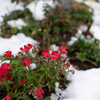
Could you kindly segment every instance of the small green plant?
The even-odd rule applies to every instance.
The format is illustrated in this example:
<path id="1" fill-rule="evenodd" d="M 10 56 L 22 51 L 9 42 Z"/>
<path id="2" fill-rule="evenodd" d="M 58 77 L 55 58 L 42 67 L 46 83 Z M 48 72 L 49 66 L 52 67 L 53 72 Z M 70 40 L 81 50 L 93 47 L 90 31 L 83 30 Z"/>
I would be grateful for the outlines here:
<path id="1" fill-rule="evenodd" d="M 17 28 L 17 25 L 15 29 L 15 27 L 13 28 L 10 27 L 7 23 L 7 22 L 11 20 L 15 20 L 19 18 L 22 18 L 24 22 L 28 24 L 33 23 L 34 19 L 33 20 L 32 14 L 28 8 L 24 8 L 26 9 L 22 11 L 20 10 L 16 10 L 11 12 L 9 15 L 5 14 L 6 15 L 1 17 L 3 17 L 3 21 L 1 25 L 0 26 L 2 34 L 17 34 L 17 32 L 19 32 Z"/>
<path id="2" fill-rule="evenodd" d="M 50 94 L 48 96 L 45 96 L 45 92 L 46 94 L 48 90 L 49 94 L 50 92 L 50 91 L 55 89 L 55 82 L 60 82 L 62 79 L 66 84 L 66 79 L 61 77 L 61 75 L 66 76 L 68 72 L 70 72 L 73 70 L 69 70 L 70 65 L 67 59 L 62 56 L 67 53 L 66 48 L 65 46 L 59 46 L 59 49 L 54 51 L 53 49 L 50 54 L 49 50 L 45 49 L 47 50 L 42 51 L 42 55 L 39 55 L 39 48 L 36 46 L 34 46 L 33 53 L 34 53 L 36 57 L 34 59 L 28 51 L 31 49 L 32 49 L 33 45 L 31 44 L 27 44 L 20 48 L 20 52 L 14 57 L 12 54 L 12 51 L 6 51 L 4 55 L 0 57 L 2 61 L 1 60 L 0 71 L 0 89 L 5 91 L 6 93 L 5 97 L 1 100 L 10 100 L 12 99 L 17 100 L 21 99 L 20 100 L 24 99 L 27 100 L 32 100 L 35 96 L 37 99 L 38 100 L 47 100 L 48 97 L 49 99 Z M 36 68 L 32 69 L 31 68 L 31 67 L 33 63 L 36 63 Z M 9 60 L 9 63 L 4 62 L 5 60 Z M 67 71 L 65 70 L 68 69 Z"/>
<path id="3" fill-rule="evenodd" d="M 99 43 L 100 45 L 100 40 L 93 38 L 89 39 L 84 37 L 83 39 L 81 36 L 77 36 L 76 38 L 78 39 L 72 44 L 74 45 L 69 46 L 69 52 L 70 52 L 74 51 L 76 55 L 76 57 L 82 61 L 83 63 L 86 59 L 90 59 L 93 60 L 97 62 L 100 62 L 100 48 Z"/>
<path id="4" fill-rule="evenodd" d="M 81 8 L 77 9 L 75 12 L 74 10 L 73 16 L 75 20 L 84 22 L 86 24 L 90 23 L 88 22 L 92 23 L 93 22 L 92 18 L 93 12 L 91 12 L 84 8 Z"/>
<path id="5" fill-rule="evenodd" d="M 17 18 L 22 18 L 25 22 L 26 20 L 26 24 L 28 20 L 29 21 L 31 22 L 33 19 L 32 14 L 28 8 L 26 8 L 22 11 L 23 10 L 18 10 L 12 11 L 9 15 L 5 14 L 6 15 L 1 17 L 3 17 L 3 21 L 6 25 L 7 23 L 7 21 L 14 20 L 19 19 Z"/>
<path id="6" fill-rule="evenodd" d="M 39 22 L 36 21 L 32 23 L 27 26 L 22 26 L 22 28 L 18 31 L 21 32 L 22 32 L 26 35 L 34 38 L 38 36 L 38 35 L 42 35 L 43 31 L 42 32 L 42 27 L 40 26 L 40 22 Z"/>

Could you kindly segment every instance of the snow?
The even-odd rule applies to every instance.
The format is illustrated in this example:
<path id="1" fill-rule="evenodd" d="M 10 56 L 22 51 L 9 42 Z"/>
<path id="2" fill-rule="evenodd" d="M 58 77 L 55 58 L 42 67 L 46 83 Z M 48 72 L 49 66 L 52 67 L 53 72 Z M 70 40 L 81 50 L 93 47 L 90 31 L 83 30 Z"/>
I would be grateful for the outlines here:
<path id="1" fill-rule="evenodd" d="M 47 4 L 53 7 L 56 5 L 53 3 L 53 0 L 39 0 L 41 1 L 37 1 L 30 3 L 31 4 L 27 5 L 27 9 L 28 7 L 33 14 L 34 19 L 37 20 L 41 20 L 45 18 L 43 10 L 43 7 Z M 57 3 L 57 2 L 56 1 L 56 3 Z"/>
<path id="2" fill-rule="evenodd" d="M 96 69 L 92 68 L 94 69 L 92 69 L 85 71 L 81 71 L 75 70 L 75 74 L 73 75 L 72 75 L 71 79 L 72 77 L 71 81 L 72 80 L 67 89 L 66 90 L 67 98 L 75 98 L 73 99 L 72 100 L 76 99 L 74 100 L 100 100 L 100 94 L 99 96 L 100 90 L 100 85 L 99 87 L 100 83 L 100 77 L 99 79 L 100 73 L 100 68 Z M 68 100 L 66 99 L 65 99 L 63 100 Z"/>
<path id="3" fill-rule="evenodd" d="M 22 9 L 20 10 L 24 10 L 23 5 L 22 7 L 21 2 L 18 6 L 16 3 L 11 3 L 11 0 L 0 0 L 0 23 L 3 19 L 1 16 L 5 16 L 3 15 L 8 14 L 12 11 Z"/>
<path id="4" fill-rule="evenodd" d="M 56 93 L 56 95 L 54 94 L 51 95 L 51 99 L 53 100 L 57 100 L 58 97 L 62 98 L 59 100 L 100 100 L 100 68 L 94 68 L 84 71 L 75 69 L 71 66 L 75 71 L 75 74 L 73 75 L 70 73 L 66 76 L 70 81 L 69 85 L 68 85 L 66 90 L 60 90 L 58 87 L 58 82 L 56 85 L 56 89 L 55 87 Z M 0 55 L 4 54 L 5 51 L 10 50 L 11 50 L 14 56 L 20 51 L 20 47 L 22 47 L 28 43 L 35 45 L 37 44 L 37 41 L 36 41 L 31 38 L 24 35 L 24 33 L 19 33 L 16 35 L 12 35 L 12 37 L 8 39 L 0 37 Z M 91 6 L 94 12 L 93 19 L 93 23 L 90 30 L 95 38 L 100 39 L 100 8 L 100 4 L 95 2 L 89 1 L 84 1 L 87 5 Z M 43 4 L 47 2 L 49 4 L 53 6 L 54 6 L 52 0 L 48 1 L 44 1 L 40 0 L 39 2 L 33 2 L 31 3 L 27 6 L 31 11 L 36 20 L 40 20 L 44 18 L 43 11 Z M 9 13 L 9 11 L 12 11 L 16 9 L 24 9 L 22 5 L 21 4 L 17 5 L 16 3 L 10 3 L 10 0 L 0 0 L 0 7 L 3 9 L 0 9 L 0 21 L 2 21 L 2 17 L 1 16 Z M 16 20 L 17 26 L 21 26 L 23 22 Z M 72 42 L 76 40 L 73 36 L 69 44 L 74 43 Z M 35 64 L 31 64 L 31 68 L 35 68 L 36 66 Z M 14 25 L 10 20 L 9 24 L 11 23 L 12 27 Z M 53 44 L 53 48 L 56 48 L 55 44 L 54 46 Z M 81 2 L 84 0 L 77 0 Z M 81 34 L 81 30 L 79 33 Z M 60 93 L 61 95 L 58 94 Z M 25 26 L 25 23 L 24 24 Z M 82 27 L 81 28 L 82 30 Z"/>
<path id="5" fill-rule="evenodd" d="M 12 27 L 17 27 L 19 29 L 23 28 L 21 27 L 23 26 L 27 26 L 27 25 L 23 20 L 19 18 L 20 19 L 14 20 L 9 21 L 6 23 Z"/>
<path id="6" fill-rule="evenodd" d="M 13 35 L 12 37 L 8 39 L 0 37 L 0 55 L 4 54 L 5 51 L 10 50 L 11 50 L 13 55 L 15 56 L 20 50 L 20 47 L 22 47 L 27 44 L 30 43 L 34 45 L 38 44 L 37 41 L 36 41 L 31 38 L 26 36 L 22 33 L 18 33 L 17 35 Z"/>

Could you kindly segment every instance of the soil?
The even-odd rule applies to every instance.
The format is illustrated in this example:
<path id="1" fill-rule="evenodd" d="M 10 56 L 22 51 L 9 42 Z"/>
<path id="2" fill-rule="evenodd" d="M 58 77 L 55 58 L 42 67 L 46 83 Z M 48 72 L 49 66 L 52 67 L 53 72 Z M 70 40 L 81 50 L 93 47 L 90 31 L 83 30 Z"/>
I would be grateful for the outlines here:
<path id="1" fill-rule="evenodd" d="M 5 97 L 6 93 L 4 90 L 0 89 L 0 100 L 1 100 Z"/>
<path id="2" fill-rule="evenodd" d="M 74 67 L 75 65 L 78 70 L 85 70 L 93 68 L 99 68 L 100 66 L 100 62 L 97 63 L 91 59 L 86 59 L 85 62 L 80 61 L 78 58 L 76 58 L 75 52 L 70 52 L 69 54 L 68 52 L 68 57 L 70 62 Z"/>

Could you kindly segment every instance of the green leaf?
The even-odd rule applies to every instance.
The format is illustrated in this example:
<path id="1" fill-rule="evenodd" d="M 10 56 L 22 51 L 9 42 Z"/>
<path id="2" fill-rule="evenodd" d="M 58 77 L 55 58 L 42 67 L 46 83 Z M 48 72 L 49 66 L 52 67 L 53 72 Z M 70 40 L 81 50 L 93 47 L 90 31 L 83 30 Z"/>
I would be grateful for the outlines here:
<path id="1" fill-rule="evenodd" d="M 18 30 L 16 27 L 12 27 L 14 28 L 11 28 L 11 34 L 16 34 Z"/>
<path id="2" fill-rule="evenodd" d="M 6 87 L 7 88 L 7 92 L 9 92 L 10 86 L 8 85 L 8 81 L 6 80 L 5 79 L 4 84 Z"/>
<path id="3" fill-rule="evenodd" d="M 13 93 L 12 96 L 12 98 L 20 95 L 22 93 L 18 92 L 17 93 Z"/>
<path id="4" fill-rule="evenodd" d="M 59 33 L 60 32 L 60 28 L 56 26 L 54 26 L 53 29 L 54 33 Z"/>
<path id="5" fill-rule="evenodd" d="M 26 73 L 27 79 L 29 79 L 30 81 L 31 77 L 30 71 L 28 71 L 27 69 Z"/>
<path id="6" fill-rule="evenodd" d="M 45 100 L 51 100 L 50 96 L 49 96 L 44 99 Z"/>
<path id="7" fill-rule="evenodd" d="M 31 98 L 27 96 L 19 96 L 17 99 L 17 100 L 25 98 L 23 99 L 27 100 L 31 100 Z"/>
<path id="8" fill-rule="evenodd" d="M 18 86 L 20 86 L 21 75 L 18 71 Z"/>
<path id="9" fill-rule="evenodd" d="M 82 61 L 83 63 L 86 59 L 86 58 L 84 54 L 85 53 L 80 52 L 79 54 L 77 51 L 76 56 L 76 57 Z"/>

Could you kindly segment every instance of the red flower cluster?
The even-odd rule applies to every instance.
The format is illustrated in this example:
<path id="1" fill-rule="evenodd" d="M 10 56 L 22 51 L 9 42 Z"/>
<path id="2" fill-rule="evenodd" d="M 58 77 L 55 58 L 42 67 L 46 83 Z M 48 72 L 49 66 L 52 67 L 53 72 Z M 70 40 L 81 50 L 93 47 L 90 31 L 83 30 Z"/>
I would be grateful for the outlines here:
<path id="1" fill-rule="evenodd" d="M 59 22 L 62 23 L 65 21 L 63 19 L 59 19 Z"/>
<path id="2" fill-rule="evenodd" d="M 58 50 L 60 50 L 58 51 L 56 50 L 51 52 L 51 54 L 49 54 L 49 50 L 45 49 L 47 50 L 42 51 L 43 56 L 42 54 L 42 56 L 47 58 L 51 58 L 50 57 L 54 60 L 55 60 L 61 57 L 61 53 L 60 55 L 59 51 L 63 54 L 66 54 L 68 51 L 65 50 L 66 48 L 67 47 L 62 45 L 60 48 L 60 45 Z"/>
<path id="3" fill-rule="evenodd" d="M 62 51 L 62 54 L 66 54 L 68 51 L 65 50 L 67 47 L 63 45 L 60 47 L 60 45 L 58 50 Z"/>
<path id="4" fill-rule="evenodd" d="M 6 100 L 11 100 L 11 97 L 10 96 L 6 96 Z"/>
<path id="5" fill-rule="evenodd" d="M 70 67 L 70 65 L 71 64 L 67 63 L 67 67 Z"/>
<path id="6" fill-rule="evenodd" d="M 61 73 L 64 71 L 60 70 L 59 74 L 63 74 Z"/>
<path id="7" fill-rule="evenodd" d="M 49 50 L 45 49 L 47 50 L 42 51 L 43 57 L 49 58 L 50 56 L 49 52 L 48 54 Z"/>
<path id="8" fill-rule="evenodd" d="M 12 68 L 12 65 L 8 65 L 8 67 L 6 62 L 4 62 L 0 67 L 0 81 L 3 82 L 5 80 L 2 78 L 6 78 L 5 77 L 10 80 L 11 80 L 11 76 L 13 76 L 8 72 L 9 71 L 7 70 Z"/>
<path id="9" fill-rule="evenodd" d="M 61 54 L 57 51 L 52 51 L 51 56 L 51 58 L 55 60 L 56 59 L 60 58 L 61 56 Z"/>
<path id="10" fill-rule="evenodd" d="M 4 55 L 4 57 L 10 57 L 12 53 L 11 51 L 6 51 Z"/>
<path id="11" fill-rule="evenodd" d="M 36 91 L 38 92 L 34 94 L 36 95 L 33 96 L 35 96 L 39 99 L 42 98 L 42 94 L 44 94 L 44 90 L 41 90 L 41 88 L 37 88 Z"/>
<path id="12" fill-rule="evenodd" d="M 28 44 L 23 46 L 25 47 L 23 49 L 21 46 L 20 50 L 23 52 L 27 53 L 33 46 L 32 44 Z"/>
<path id="13" fill-rule="evenodd" d="M 61 54 L 57 51 L 52 51 L 52 53 L 51 54 L 47 53 L 50 51 L 46 49 L 47 50 L 42 51 L 43 57 L 50 58 L 50 57 L 55 60 L 56 59 L 60 58 L 61 56 Z"/>
<path id="14" fill-rule="evenodd" d="M 24 80 L 20 80 L 20 86 L 21 86 L 26 83 L 25 82 Z"/>
<path id="15" fill-rule="evenodd" d="M 25 58 L 22 58 L 21 61 L 23 62 L 23 66 L 25 66 L 25 67 L 30 65 L 31 63 L 31 61 L 29 57 L 25 60 Z"/>

